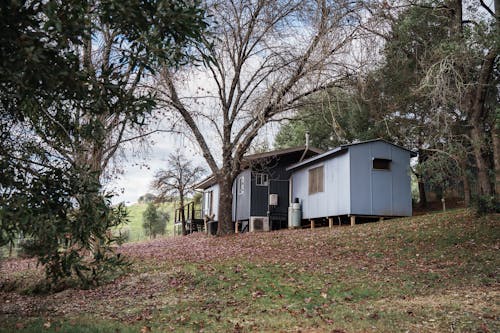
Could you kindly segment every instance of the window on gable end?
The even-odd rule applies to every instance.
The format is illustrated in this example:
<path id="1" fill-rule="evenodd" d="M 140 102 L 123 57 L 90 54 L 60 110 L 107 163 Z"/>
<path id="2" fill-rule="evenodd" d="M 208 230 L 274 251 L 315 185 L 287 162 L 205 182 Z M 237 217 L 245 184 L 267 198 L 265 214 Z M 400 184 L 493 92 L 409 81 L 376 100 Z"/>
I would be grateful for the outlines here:
<path id="1" fill-rule="evenodd" d="M 372 164 L 373 169 L 378 170 L 390 170 L 391 162 L 391 160 L 389 159 L 375 158 L 373 160 L 373 166 Z"/>

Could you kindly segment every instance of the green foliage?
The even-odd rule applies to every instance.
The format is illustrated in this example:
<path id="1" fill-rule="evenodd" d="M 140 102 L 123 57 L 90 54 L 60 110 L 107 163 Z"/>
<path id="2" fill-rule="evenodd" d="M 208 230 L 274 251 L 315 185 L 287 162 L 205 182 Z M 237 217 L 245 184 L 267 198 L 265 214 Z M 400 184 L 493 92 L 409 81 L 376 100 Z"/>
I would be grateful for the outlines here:
<path id="1" fill-rule="evenodd" d="M 115 233 L 124 232 L 128 232 L 129 235 L 128 242 L 134 242 L 143 241 L 149 239 L 149 238 L 145 233 L 143 226 L 143 214 L 147 207 L 147 204 L 141 204 L 137 203 L 126 207 L 128 222 L 126 226 L 127 227 L 115 229 Z M 169 217 L 173 216 L 174 208 L 175 204 L 171 202 L 157 204 L 157 208 L 159 212 L 163 213 L 168 214 Z M 172 233 L 173 223 L 167 223 L 165 230 L 165 234 L 168 235 Z"/>
<path id="2" fill-rule="evenodd" d="M 496 201 L 494 196 L 486 196 L 482 195 L 484 196 L 476 196 L 473 201 L 473 205 L 477 215 L 482 216 L 493 213 L 500 213 L 500 202 Z"/>
<path id="3" fill-rule="evenodd" d="M 74 275 L 78 277 L 82 286 L 97 285 L 110 273 L 127 265 L 121 256 L 113 252 L 113 245 L 121 240 L 109 233 L 109 229 L 126 222 L 126 213 L 123 206 L 112 208 L 110 204 L 110 196 L 101 196 L 98 185 L 92 178 L 86 180 L 80 174 L 78 178 L 71 179 L 71 183 L 67 183 L 60 179 L 56 182 L 47 180 L 45 184 L 31 183 L 35 186 L 44 186 L 43 192 L 47 193 L 43 199 L 36 197 L 31 200 L 27 201 L 24 193 L 18 193 L 9 201 L 4 203 L 2 211 L 1 221 L 16 221 L 15 230 L 22 233 L 25 239 L 22 245 L 24 255 L 37 257 L 43 266 L 52 286 L 56 287 Z M 8 241 L 8 237 L 3 237 L 2 242 Z M 45 188 L 52 185 L 58 188 Z M 20 208 L 20 204 L 27 205 Z"/>
<path id="4" fill-rule="evenodd" d="M 124 207 L 111 208 L 109 195 L 103 194 L 101 183 L 106 166 L 121 142 L 114 139 L 121 138 L 125 129 L 142 126 L 156 103 L 152 94 L 135 92 L 131 89 L 155 63 L 180 64 L 188 59 L 188 46 L 198 38 L 205 26 L 204 15 L 197 2 L 171 1 L 134 2 L 108 1 L 8 1 L 0 5 L 0 51 L 2 55 L 0 63 L 0 167 L 2 174 L 0 181 L 0 246 L 11 243 L 21 234 L 26 240 L 25 252 L 38 257 L 53 286 L 76 275 L 84 286 L 98 284 L 111 267 L 123 267 L 123 259 L 113 253 L 113 244 L 120 240 L 109 231 L 122 223 L 126 217 Z M 109 55 L 105 50 L 91 50 L 96 40 L 109 41 Z M 124 124 L 119 133 L 110 130 L 114 124 Z M 102 52 L 102 61 L 86 58 Z"/>
<path id="5" fill-rule="evenodd" d="M 146 210 L 143 213 L 143 228 L 147 236 L 151 238 L 156 238 L 157 235 L 164 235 L 165 231 L 166 225 L 170 217 L 168 213 L 159 211 L 154 203 L 150 202 L 147 206 Z"/>
<path id="6" fill-rule="evenodd" d="M 310 145 L 322 149 L 327 150 L 342 144 L 352 142 L 356 140 L 366 140 L 381 137 L 383 134 L 366 104 L 362 101 L 361 97 L 354 92 L 344 91 L 337 89 L 322 93 L 319 93 L 312 97 L 307 105 L 299 110 L 293 119 L 288 123 L 282 126 L 275 139 L 275 145 L 280 148 L 299 146 L 303 146 L 305 142 L 305 133 L 310 132 Z"/>
<path id="7" fill-rule="evenodd" d="M 180 0 L 165 0 L 144 2 L 140 0 L 124 1 L 105 0 L 100 2 L 101 18 L 103 22 L 124 32 L 129 38 L 129 46 L 132 54 L 137 54 L 133 59 L 144 65 L 152 71 L 157 63 L 165 63 L 169 66 L 179 66 L 193 60 L 188 47 L 200 40 L 200 33 L 208 28 L 204 11 L 199 0 L 192 1 Z"/>
<path id="8" fill-rule="evenodd" d="M 148 203 L 153 202 L 157 200 L 157 198 L 154 194 L 148 193 L 146 193 L 138 198 L 138 203 L 142 204 L 143 203 Z"/>

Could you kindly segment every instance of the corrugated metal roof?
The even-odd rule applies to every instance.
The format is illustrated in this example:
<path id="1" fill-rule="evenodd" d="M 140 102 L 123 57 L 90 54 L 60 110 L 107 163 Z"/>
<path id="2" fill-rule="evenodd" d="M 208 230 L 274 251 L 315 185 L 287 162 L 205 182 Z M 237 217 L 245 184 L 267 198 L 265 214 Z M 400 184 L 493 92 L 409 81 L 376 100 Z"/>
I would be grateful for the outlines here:
<path id="1" fill-rule="evenodd" d="M 248 155 L 244 156 L 242 164 L 242 169 L 245 169 L 248 165 L 248 161 L 256 161 L 262 159 L 270 158 L 284 155 L 303 151 L 307 148 L 304 146 L 299 147 L 294 147 L 275 150 L 267 152 Z M 204 189 L 216 184 L 215 176 L 213 174 L 200 181 L 195 187 L 195 189 Z M 318 154 L 323 153 L 323 150 L 313 147 L 308 147 L 308 151 Z"/>
<path id="2" fill-rule="evenodd" d="M 301 162 L 292 165 L 285 169 L 288 171 L 303 167 L 312 163 L 320 161 L 335 154 L 340 153 L 347 150 L 351 146 L 362 144 L 365 144 L 378 141 L 383 142 L 407 151 L 410 152 L 410 157 L 416 157 L 417 153 L 408 149 L 390 142 L 384 139 L 374 139 L 342 145 L 326 152 L 322 154 L 315 156 Z"/>
<path id="3" fill-rule="evenodd" d="M 294 147 L 281 149 L 267 152 L 248 155 L 244 156 L 244 160 L 252 160 L 252 161 L 265 158 L 278 156 L 283 155 L 306 150 L 305 149 L 304 145 L 299 147 Z M 317 154 L 320 154 L 324 152 L 323 150 L 313 147 L 309 147 L 308 150 L 313 152 Z"/>
<path id="4" fill-rule="evenodd" d="M 340 146 L 324 153 L 310 158 L 298 163 L 294 164 L 287 168 L 285 169 L 288 171 L 299 168 L 306 165 L 323 160 L 325 158 L 340 152 L 343 151 L 347 150 L 347 148 Z"/>

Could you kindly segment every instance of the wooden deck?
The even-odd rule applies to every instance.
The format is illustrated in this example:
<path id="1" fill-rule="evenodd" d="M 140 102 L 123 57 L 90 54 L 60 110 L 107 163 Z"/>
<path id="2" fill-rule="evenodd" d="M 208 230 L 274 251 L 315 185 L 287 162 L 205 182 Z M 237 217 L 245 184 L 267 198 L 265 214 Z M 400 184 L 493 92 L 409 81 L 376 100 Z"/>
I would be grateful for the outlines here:
<path id="1" fill-rule="evenodd" d="M 186 231 L 188 234 L 194 232 L 204 231 L 204 227 L 205 228 L 201 210 L 196 210 L 195 207 L 194 202 L 191 202 L 184 206 L 184 215 L 186 223 Z M 182 232 L 182 215 L 183 213 L 181 208 L 177 208 L 174 213 L 174 234 L 179 236 Z"/>

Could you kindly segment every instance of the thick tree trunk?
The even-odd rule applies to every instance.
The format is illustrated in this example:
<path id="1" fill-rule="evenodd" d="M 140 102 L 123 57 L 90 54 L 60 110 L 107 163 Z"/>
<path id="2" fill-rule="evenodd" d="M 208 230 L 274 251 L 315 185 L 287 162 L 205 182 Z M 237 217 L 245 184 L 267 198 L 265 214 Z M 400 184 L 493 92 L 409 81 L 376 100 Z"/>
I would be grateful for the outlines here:
<path id="1" fill-rule="evenodd" d="M 419 199 L 419 207 L 422 208 L 427 208 L 428 204 L 426 196 L 425 187 L 425 183 L 424 183 L 422 175 L 419 173 L 415 173 L 415 174 L 417 178 L 418 185 Z M 423 149 L 419 149 L 418 158 L 418 163 L 419 165 L 423 163 L 425 161 L 426 157 L 425 153 Z"/>
<path id="2" fill-rule="evenodd" d="M 492 130 L 493 153 L 494 160 L 495 176 L 495 187 L 496 200 L 500 202 L 500 139 L 499 135 L 500 127 L 499 129 L 500 124 L 495 124 L 494 128 Z"/>
<path id="3" fill-rule="evenodd" d="M 419 200 L 419 207 L 422 208 L 426 208 L 428 205 L 427 199 L 426 198 L 425 185 L 423 181 L 419 179 L 418 182 Z"/>
<path id="4" fill-rule="evenodd" d="M 233 199 L 232 190 L 233 178 L 228 174 L 224 174 L 219 182 L 219 196 L 218 219 L 218 226 L 217 235 L 225 235 L 234 232 L 232 217 L 232 201 Z"/>
<path id="5" fill-rule="evenodd" d="M 466 106 L 469 117 L 468 121 L 471 127 L 471 136 L 473 151 L 478 172 L 479 195 L 491 197 L 493 193 L 492 185 L 489 176 L 490 166 L 485 153 L 488 149 L 484 135 L 486 119 L 488 119 L 488 110 L 485 105 L 487 90 L 493 70 L 494 61 L 496 57 L 496 52 L 490 51 L 483 60 L 481 65 L 481 69 L 477 84 L 472 88 L 466 96 Z"/>
<path id="6" fill-rule="evenodd" d="M 492 196 L 492 189 L 488 174 L 488 170 L 489 170 L 487 161 L 483 153 L 484 139 L 481 126 L 478 121 L 471 120 L 472 129 L 471 130 L 471 135 L 473 150 L 474 155 L 476 164 L 478 171 L 479 195 L 486 196 Z"/>

